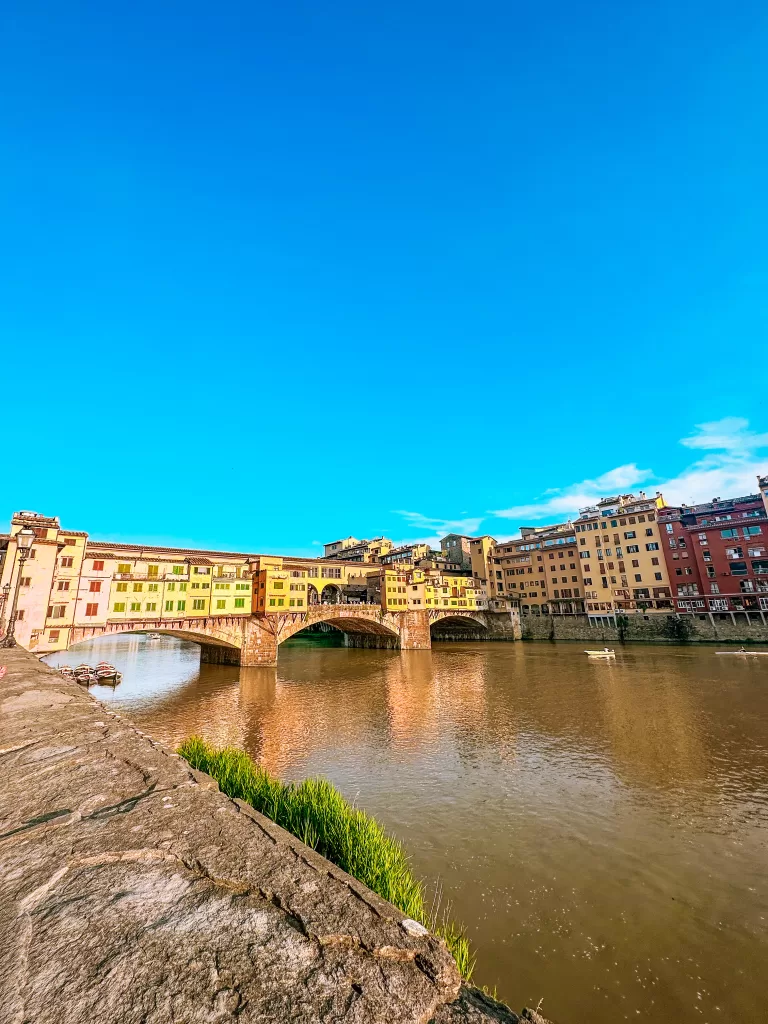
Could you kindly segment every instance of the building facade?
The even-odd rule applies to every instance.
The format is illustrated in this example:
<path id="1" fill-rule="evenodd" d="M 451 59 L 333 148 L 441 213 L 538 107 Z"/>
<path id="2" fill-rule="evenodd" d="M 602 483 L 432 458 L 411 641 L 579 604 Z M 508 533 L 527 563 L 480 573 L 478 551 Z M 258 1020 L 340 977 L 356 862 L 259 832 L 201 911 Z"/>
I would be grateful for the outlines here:
<path id="1" fill-rule="evenodd" d="M 497 544 L 489 550 L 488 587 L 488 599 L 505 599 L 518 603 L 521 611 L 528 614 L 579 614 L 584 612 L 584 585 L 575 532 L 572 524 L 567 523 L 541 528 L 522 527 L 520 538 Z"/>
<path id="2" fill-rule="evenodd" d="M 764 492 L 692 506 L 668 507 L 659 510 L 659 523 L 668 574 L 673 592 L 675 610 L 680 613 L 717 614 L 726 616 L 738 612 L 765 613 L 768 609 L 768 510 Z"/>
<path id="3" fill-rule="evenodd" d="M 668 612 L 674 608 L 658 522 L 658 510 L 665 504 L 661 494 L 649 499 L 642 491 L 639 495 L 625 494 L 603 499 L 594 506 L 583 508 L 573 527 L 578 536 L 579 556 L 584 584 L 585 611 L 590 618 L 615 622 L 617 614 Z"/>

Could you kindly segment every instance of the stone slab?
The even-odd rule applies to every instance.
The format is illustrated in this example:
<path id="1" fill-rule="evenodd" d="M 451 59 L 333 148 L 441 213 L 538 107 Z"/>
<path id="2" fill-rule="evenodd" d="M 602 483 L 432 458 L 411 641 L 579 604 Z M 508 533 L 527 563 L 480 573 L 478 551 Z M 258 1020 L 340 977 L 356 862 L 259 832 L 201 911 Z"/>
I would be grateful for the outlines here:
<path id="1" fill-rule="evenodd" d="M 403 914 L 251 808 L 220 793 L 216 783 L 23 650 L 0 651 L 0 663 L 9 669 L 0 683 L 0 1017 L 9 1024 L 214 1024 L 227 1021 L 437 1022 L 518 1021 L 508 1009 L 461 986 L 456 966 L 441 940 L 403 928 Z"/>

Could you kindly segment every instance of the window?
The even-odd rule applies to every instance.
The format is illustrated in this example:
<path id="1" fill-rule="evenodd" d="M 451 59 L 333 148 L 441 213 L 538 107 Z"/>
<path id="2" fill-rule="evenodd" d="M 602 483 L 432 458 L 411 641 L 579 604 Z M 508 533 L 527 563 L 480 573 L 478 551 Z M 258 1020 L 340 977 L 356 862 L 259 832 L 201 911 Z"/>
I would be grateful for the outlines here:
<path id="1" fill-rule="evenodd" d="M 631 563 L 633 568 L 638 568 L 639 566 L 639 560 L 635 559 L 632 559 Z"/>
<path id="2" fill-rule="evenodd" d="M 104 560 L 93 560 L 93 571 L 104 571 Z"/>
<path id="3" fill-rule="evenodd" d="M 124 582 L 118 582 L 116 585 L 116 592 L 126 592 L 128 588 L 128 584 Z"/>
<path id="4" fill-rule="evenodd" d="M 624 539 L 634 539 L 636 536 L 636 532 L 634 531 L 628 531 L 624 533 Z"/>
<path id="5" fill-rule="evenodd" d="M 31 577 L 22 577 L 20 583 L 21 587 L 29 587 L 31 584 Z"/>
<path id="6" fill-rule="evenodd" d="M 22 621 L 24 618 L 25 613 L 23 609 L 20 609 L 16 611 L 16 621 Z"/>
<path id="7" fill-rule="evenodd" d="M 66 581 L 59 581 L 57 587 L 59 591 L 69 591 L 69 580 Z"/>
<path id="8" fill-rule="evenodd" d="M 762 531 L 760 526 L 751 526 L 749 527 L 743 527 L 743 533 L 744 537 L 748 538 L 751 536 L 760 535 Z"/>
<path id="9" fill-rule="evenodd" d="M 647 551 L 655 551 L 659 550 L 659 543 L 655 542 L 645 544 Z"/>
<path id="10" fill-rule="evenodd" d="M 245 598 L 234 598 L 234 608 L 245 608 Z"/>
<path id="11" fill-rule="evenodd" d="M 60 558 L 60 563 L 61 567 L 70 568 L 73 566 L 73 558 L 70 556 Z"/>
<path id="12" fill-rule="evenodd" d="M 672 533 L 673 531 L 673 524 L 669 523 L 665 523 L 665 529 L 667 533 Z"/>
<path id="13" fill-rule="evenodd" d="M 48 607 L 48 617 L 55 618 L 60 618 L 64 617 L 66 609 L 66 605 L 55 605 Z"/>
<path id="14" fill-rule="evenodd" d="M 186 604 L 185 600 L 180 600 L 178 601 L 177 602 L 177 611 L 181 611 L 185 610 Z"/>
<path id="15" fill-rule="evenodd" d="M 174 591 L 176 586 L 175 582 L 169 582 L 166 588 L 168 592 Z"/>
<path id="16" fill-rule="evenodd" d="M 91 581 L 89 587 L 89 592 L 96 593 L 101 592 L 101 581 Z"/>
<path id="17" fill-rule="evenodd" d="M 147 589 L 150 592 L 158 592 L 159 590 L 159 584 L 155 583 L 149 583 Z"/>
<path id="18" fill-rule="evenodd" d="M 193 610 L 204 610 L 206 603 L 204 599 L 193 599 L 192 606 Z"/>
<path id="19" fill-rule="evenodd" d="M 659 563 L 659 558 L 654 556 L 651 560 L 651 564 L 655 566 L 660 564 Z"/>
<path id="20" fill-rule="evenodd" d="M 128 563 L 119 563 L 117 569 L 117 573 L 123 574 L 130 573 L 131 569 L 131 565 Z"/>
<path id="21" fill-rule="evenodd" d="M 653 536 L 654 532 L 652 528 L 646 528 L 645 533 L 646 536 L 651 537 Z"/>
<path id="22" fill-rule="evenodd" d="M 142 609 L 140 603 L 136 602 L 132 602 L 130 605 L 130 611 L 133 612 L 138 612 Z"/>
<path id="23" fill-rule="evenodd" d="M 653 577 L 657 580 L 662 580 L 663 576 L 661 572 L 655 572 Z"/>
<path id="24" fill-rule="evenodd" d="M 726 548 L 726 554 L 727 558 L 732 559 L 739 559 L 743 558 L 743 549 L 739 546 L 734 547 L 730 547 Z"/>
<path id="25" fill-rule="evenodd" d="M 155 602 L 151 602 L 146 604 L 146 609 L 148 612 L 152 612 L 156 611 L 157 606 Z"/>
<path id="26" fill-rule="evenodd" d="M 133 591 L 136 592 L 142 592 L 143 588 L 143 584 L 141 583 L 134 583 L 133 586 Z"/>
<path id="27" fill-rule="evenodd" d="M 175 575 L 183 575 L 185 572 L 185 565 L 174 565 L 171 572 Z"/>
<path id="28" fill-rule="evenodd" d="M 725 539 L 734 538 L 738 536 L 738 529 L 734 528 L 735 529 L 729 529 L 721 530 L 720 533 L 721 538 Z"/>
<path id="29" fill-rule="evenodd" d="M 182 591 L 186 591 L 187 589 L 187 583 L 185 582 L 180 582 L 179 585 L 179 590 Z"/>
<path id="30" fill-rule="evenodd" d="M 283 589 L 284 585 L 283 581 L 273 580 L 273 589 L 277 590 L 279 589 Z M 501 577 L 501 573 L 497 573 L 497 576 Z"/>
<path id="31" fill-rule="evenodd" d="M 159 567 L 158 565 L 148 565 L 148 575 L 153 576 L 158 576 Z"/>
<path id="32" fill-rule="evenodd" d="M 174 611 L 173 610 L 173 600 L 166 600 L 165 603 L 165 611 L 170 612 Z"/>
<path id="33" fill-rule="evenodd" d="M 637 573 L 639 574 L 634 574 L 634 578 L 635 582 L 642 582 L 642 578 L 641 574 Z"/>
<path id="34" fill-rule="evenodd" d="M 118 602 L 113 604 L 113 611 L 120 613 L 124 612 L 126 606 L 124 602 Z"/>
<path id="35" fill-rule="evenodd" d="M 95 617 L 98 613 L 98 603 L 87 603 L 86 606 L 86 612 L 85 610 L 86 617 Z"/>
<path id="36" fill-rule="evenodd" d="M 747 575 L 747 567 L 746 562 L 742 561 L 733 561 L 730 567 L 732 575 Z"/>
<path id="37" fill-rule="evenodd" d="M 56 642 L 59 640 L 60 632 L 59 630 L 50 630 L 49 635 L 49 642 Z"/>
<path id="38" fill-rule="evenodd" d="M 226 599 L 218 599 L 216 602 L 216 608 L 220 610 L 220 609 L 224 609 L 226 606 Z"/>
<path id="39" fill-rule="evenodd" d="M 639 553 L 639 545 L 629 544 L 626 549 L 628 554 Z"/>

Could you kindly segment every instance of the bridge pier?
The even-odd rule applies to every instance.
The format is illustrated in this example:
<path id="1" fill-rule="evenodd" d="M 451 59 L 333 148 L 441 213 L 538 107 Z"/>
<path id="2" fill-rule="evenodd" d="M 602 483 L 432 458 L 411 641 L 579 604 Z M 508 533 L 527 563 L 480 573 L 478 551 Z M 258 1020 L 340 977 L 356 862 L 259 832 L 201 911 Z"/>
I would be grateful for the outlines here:
<path id="1" fill-rule="evenodd" d="M 430 650 L 432 645 L 431 641 L 430 624 L 428 612 L 424 611 L 408 611 L 398 613 L 400 620 L 400 647 L 404 650 Z"/>
<path id="2" fill-rule="evenodd" d="M 245 623 L 243 642 L 241 651 L 240 663 L 242 667 L 276 666 L 278 643 L 277 636 L 269 628 L 266 623 L 254 617 L 250 617 Z"/>

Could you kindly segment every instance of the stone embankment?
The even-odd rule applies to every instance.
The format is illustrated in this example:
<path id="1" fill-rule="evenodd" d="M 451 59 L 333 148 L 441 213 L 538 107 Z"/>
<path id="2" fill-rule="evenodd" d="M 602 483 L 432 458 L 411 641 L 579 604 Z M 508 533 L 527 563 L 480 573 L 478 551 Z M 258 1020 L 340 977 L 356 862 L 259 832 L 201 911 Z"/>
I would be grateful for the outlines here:
<path id="1" fill-rule="evenodd" d="M 0 663 L 9 669 L 0 682 L 0 999 L 2 1021 L 12 1024 L 216 1024 L 228 1021 L 344 1022 L 514 1024 L 522 1018 L 462 983 L 443 942 L 403 920 L 402 913 L 252 809 L 219 793 L 216 783 L 22 650 L 0 651 Z M 525 1010 L 522 1019 L 545 1024 L 537 1015 Z"/>
<path id="2" fill-rule="evenodd" d="M 768 614 L 752 612 L 749 618 L 743 613 L 708 615 L 676 615 L 650 614 L 646 616 L 635 614 L 629 615 L 616 627 L 612 625 L 592 625 L 586 615 L 543 616 L 521 615 L 521 632 L 523 640 L 561 640 L 666 643 L 680 644 L 687 643 L 768 643 Z"/>

